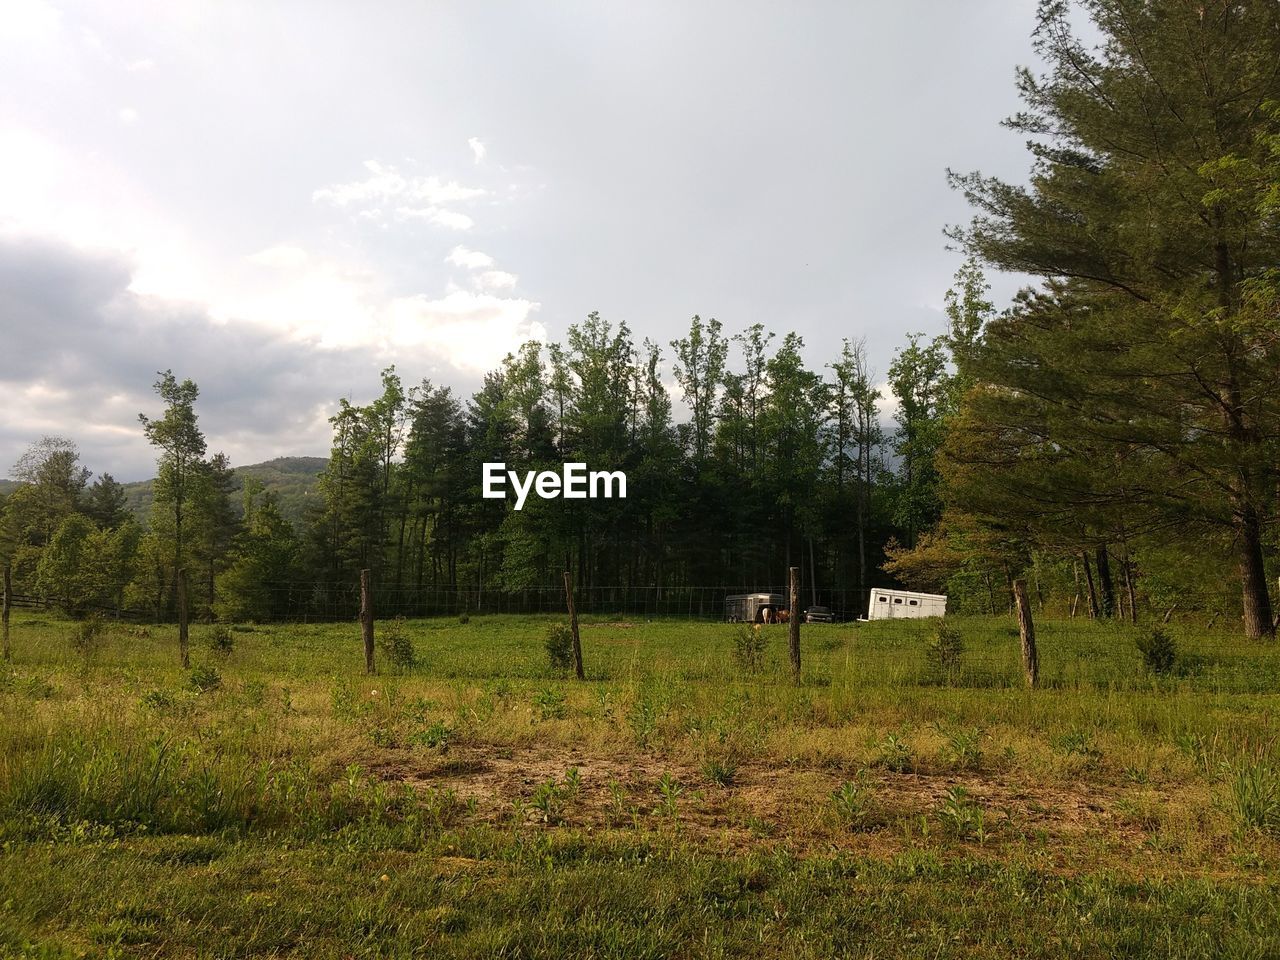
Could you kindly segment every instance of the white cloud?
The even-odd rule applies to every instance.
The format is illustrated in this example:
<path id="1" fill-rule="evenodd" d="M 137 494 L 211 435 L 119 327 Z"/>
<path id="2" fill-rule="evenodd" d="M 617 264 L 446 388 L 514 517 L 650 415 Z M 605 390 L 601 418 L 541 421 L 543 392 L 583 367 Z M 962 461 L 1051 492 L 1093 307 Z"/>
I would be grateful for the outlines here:
<path id="1" fill-rule="evenodd" d="M 433 206 L 419 208 L 399 207 L 395 212 L 398 220 L 421 219 L 450 229 L 461 230 L 470 230 L 474 225 L 474 220 L 468 215 L 455 211 Z"/>
<path id="2" fill-rule="evenodd" d="M 386 345 L 399 348 L 426 347 L 445 354 L 456 367 L 478 374 L 494 369 L 505 355 L 529 339 L 545 341 L 547 333 L 544 326 L 530 317 L 541 305 L 525 299 L 503 298 L 490 294 L 455 290 L 436 300 L 421 295 L 396 299 L 389 306 L 384 317 Z"/>
<path id="3" fill-rule="evenodd" d="M 306 251 L 299 247 L 290 245 L 281 244 L 269 247 L 250 255 L 247 259 L 252 263 L 262 266 L 281 269 L 295 269 L 306 265 L 310 259 Z"/>
<path id="4" fill-rule="evenodd" d="M 366 179 L 340 184 L 335 184 L 313 191 L 312 201 L 324 202 L 341 207 L 371 203 L 380 204 L 393 199 L 420 202 L 432 206 L 469 200 L 486 195 L 488 191 L 482 188 L 465 186 L 453 180 L 446 182 L 436 176 L 418 177 L 406 177 L 394 167 L 369 159 L 363 164 L 370 174 Z"/>
<path id="5" fill-rule="evenodd" d="M 501 270 L 488 270 L 478 275 L 475 279 L 476 286 L 482 289 L 509 289 L 515 286 L 518 279 L 517 275 Z"/>
<path id="6" fill-rule="evenodd" d="M 468 138 L 468 145 L 472 151 L 475 164 L 479 164 L 483 162 L 487 153 L 487 146 L 477 137 Z"/>
<path id="7" fill-rule="evenodd" d="M 445 259 L 447 263 L 468 269 L 480 269 L 494 266 L 494 258 L 482 252 L 472 250 L 460 245 L 455 247 Z"/>
<path id="8" fill-rule="evenodd" d="M 155 66 L 154 60 L 147 58 L 141 58 L 127 63 L 125 67 L 126 71 L 132 73 L 144 72 L 152 70 Z"/>
<path id="9" fill-rule="evenodd" d="M 127 125 L 133 125 L 138 121 L 139 117 L 137 110 L 131 107 L 126 107 L 118 110 L 118 119 L 123 123 Z"/>

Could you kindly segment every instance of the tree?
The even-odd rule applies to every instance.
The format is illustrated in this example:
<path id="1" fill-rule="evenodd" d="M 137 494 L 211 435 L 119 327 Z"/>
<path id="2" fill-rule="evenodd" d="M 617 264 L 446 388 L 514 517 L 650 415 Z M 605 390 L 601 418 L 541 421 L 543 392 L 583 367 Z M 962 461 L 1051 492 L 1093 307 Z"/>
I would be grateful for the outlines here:
<path id="1" fill-rule="evenodd" d="M 1280 99 L 1280 7 L 1269 0 L 1198 4 L 1169 0 L 1043 0 L 1035 47 L 1049 69 L 1044 77 L 1022 70 L 1018 88 L 1028 108 L 1007 123 L 1032 138 L 1033 170 L 1028 186 L 1014 186 L 974 173 L 952 179 L 979 212 L 968 228 L 951 231 L 970 253 L 991 266 L 1061 282 L 1054 296 L 1079 308 L 1025 314 L 1000 335 L 1034 335 L 1037 355 L 1076 363 L 1075 374 L 1029 384 L 1026 369 L 988 367 L 992 392 L 1015 399 L 1028 396 L 1054 415 L 1063 435 L 1090 436 L 1100 466 L 1125 472 L 1123 499 L 1165 527 L 1208 532 L 1236 554 L 1246 634 L 1253 638 L 1274 636 L 1264 562 L 1263 527 L 1275 509 L 1280 359 L 1274 265 L 1280 260 L 1280 234 L 1267 200 L 1275 191 L 1273 143 L 1280 126 L 1270 104 Z M 1089 16 L 1104 42 L 1088 47 L 1071 25 L 1076 7 Z M 1118 497 L 1119 482 L 1105 488 Z"/>
<path id="2" fill-rule="evenodd" d="M 921 334 L 912 334 L 906 347 L 897 353 L 889 369 L 889 385 L 899 405 L 894 417 L 899 426 L 895 446 L 900 464 L 900 482 L 894 520 L 905 531 L 908 547 L 913 547 L 919 532 L 933 525 L 942 513 L 935 458 L 943 436 L 943 426 L 949 383 L 946 366 L 945 340 L 940 337 L 923 344 Z"/>
<path id="3" fill-rule="evenodd" d="M 101 528 L 113 530 L 119 527 L 128 517 L 127 499 L 123 485 L 117 482 L 110 473 L 104 473 L 90 486 L 84 502 L 84 510 Z"/>
<path id="4" fill-rule="evenodd" d="M 692 319 L 689 336 L 671 342 L 677 361 L 672 373 L 682 389 L 691 413 L 689 444 L 696 463 L 704 461 L 710 449 L 716 394 L 722 380 L 727 354 L 727 342 L 721 335 L 721 324 L 713 318 L 705 323 L 696 314 Z"/>
<path id="5" fill-rule="evenodd" d="M 184 542 L 187 505 L 204 464 L 205 438 L 198 426 L 194 405 L 198 395 L 198 387 L 190 378 L 178 383 L 171 370 L 165 370 L 153 387 L 166 406 L 161 419 L 153 420 L 140 412 L 139 418 L 148 441 L 160 450 L 155 491 L 156 505 L 169 507 L 172 519 L 173 554 L 175 567 L 181 568 L 184 560 Z"/>

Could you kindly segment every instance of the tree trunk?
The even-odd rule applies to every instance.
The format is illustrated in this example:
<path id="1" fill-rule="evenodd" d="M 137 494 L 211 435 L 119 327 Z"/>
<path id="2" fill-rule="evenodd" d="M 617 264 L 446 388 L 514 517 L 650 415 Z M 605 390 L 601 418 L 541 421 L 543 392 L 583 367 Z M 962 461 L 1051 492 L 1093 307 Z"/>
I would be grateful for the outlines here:
<path id="1" fill-rule="evenodd" d="M 1260 523 L 1256 512 L 1251 505 L 1247 505 L 1237 513 L 1236 526 L 1238 545 L 1238 561 L 1242 587 L 1242 602 L 1245 632 L 1247 637 L 1254 640 L 1275 639 L 1275 629 L 1265 573 Z"/>
<path id="2" fill-rule="evenodd" d="M 800 585 L 799 568 L 792 566 L 789 570 L 790 590 L 789 649 L 790 661 L 794 679 L 798 683 L 800 679 L 801 669 L 800 630 L 800 615 L 799 611 Z"/>
<path id="3" fill-rule="evenodd" d="M 370 579 L 370 572 L 367 568 L 360 571 L 361 606 L 359 615 L 365 656 L 366 673 L 370 675 L 376 673 L 375 652 L 374 617 Z"/>
<path id="4" fill-rule="evenodd" d="M 571 572 L 567 570 L 563 573 L 567 607 L 570 619 L 575 677 L 579 680 L 584 680 L 584 670 L 577 615 L 574 599 L 572 577 Z"/>
<path id="5" fill-rule="evenodd" d="M 179 568 L 176 572 L 179 643 L 180 659 L 182 668 L 187 670 L 190 666 L 187 579 L 186 568 Z"/>
<path id="6" fill-rule="evenodd" d="M 1025 580 L 1019 579 L 1014 582 L 1014 588 L 1021 644 L 1022 659 L 1026 683 L 1029 689 L 1038 688 L 1038 660 L 1031 606 L 1029 599 Z"/>
<path id="7" fill-rule="evenodd" d="M 1097 566 L 1100 597 L 1099 612 L 1100 616 L 1110 618 L 1115 617 L 1116 605 L 1114 581 L 1110 570 L 1108 550 L 1106 544 L 1100 544 L 1096 547 L 1095 556 Z"/>
<path id="8" fill-rule="evenodd" d="M 0 632 L 2 636 L 3 658 L 5 662 L 11 662 L 12 656 L 10 629 L 11 606 L 12 602 L 11 567 L 11 562 L 6 560 L 3 571 L 3 595 L 0 601 Z"/>
<path id="9" fill-rule="evenodd" d="M 1099 615 L 1099 607 L 1090 560 L 1087 552 L 1082 552 L 1081 557 L 1087 586 L 1089 617 L 1096 620 Z"/>

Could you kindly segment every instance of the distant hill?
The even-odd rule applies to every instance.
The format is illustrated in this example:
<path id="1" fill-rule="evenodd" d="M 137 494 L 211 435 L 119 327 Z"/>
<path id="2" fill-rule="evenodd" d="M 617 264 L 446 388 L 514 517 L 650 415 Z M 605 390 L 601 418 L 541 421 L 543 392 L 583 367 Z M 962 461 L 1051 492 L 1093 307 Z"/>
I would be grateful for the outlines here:
<path id="1" fill-rule="evenodd" d="M 296 526 L 301 526 L 308 506 L 317 495 L 316 489 L 318 478 L 328 463 L 327 458 L 313 457 L 281 457 L 261 463 L 233 468 L 238 481 L 237 490 L 242 489 L 243 478 L 252 477 L 262 482 L 264 492 L 273 492 L 277 497 L 282 515 Z M 154 501 L 154 479 L 123 484 L 128 507 L 140 521 L 145 523 L 149 517 Z"/>

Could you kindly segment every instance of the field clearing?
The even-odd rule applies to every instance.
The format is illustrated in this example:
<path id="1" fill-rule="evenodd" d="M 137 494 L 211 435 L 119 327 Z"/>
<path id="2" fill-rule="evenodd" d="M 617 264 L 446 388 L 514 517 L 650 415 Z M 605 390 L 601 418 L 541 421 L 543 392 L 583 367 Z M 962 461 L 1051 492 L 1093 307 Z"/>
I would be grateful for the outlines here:
<path id="1" fill-rule="evenodd" d="M 0 956 L 710 956 L 1267 956 L 1280 954 L 1280 659 L 1275 648 L 1187 625 L 1171 627 L 1181 659 L 1169 678 L 1146 673 L 1129 628 L 1078 621 L 1039 624 L 1042 690 L 1022 689 L 1016 628 L 1007 619 L 955 618 L 966 648 L 949 684 L 929 660 L 930 622 L 805 625 L 803 682 L 793 685 L 785 666 L 786 627 L 766 627 L 764 665 L 752 672 L 733 659 L 735 626 L 681 621 L 583 620 L 586 682 L 567 680 L 549 667 L 542 640 L 554 618 L 505 616 L 405 622 L 418 663 L 365 677 L 356 625 L 245 625 L 226 631 L 193 627 L 193 671 L 178 670 L 173 628 L 113 626 L 88 644 L 75 643 L 75 623 L 27 616 L 15 619 L 15 662 L 0 682 Z"/>

